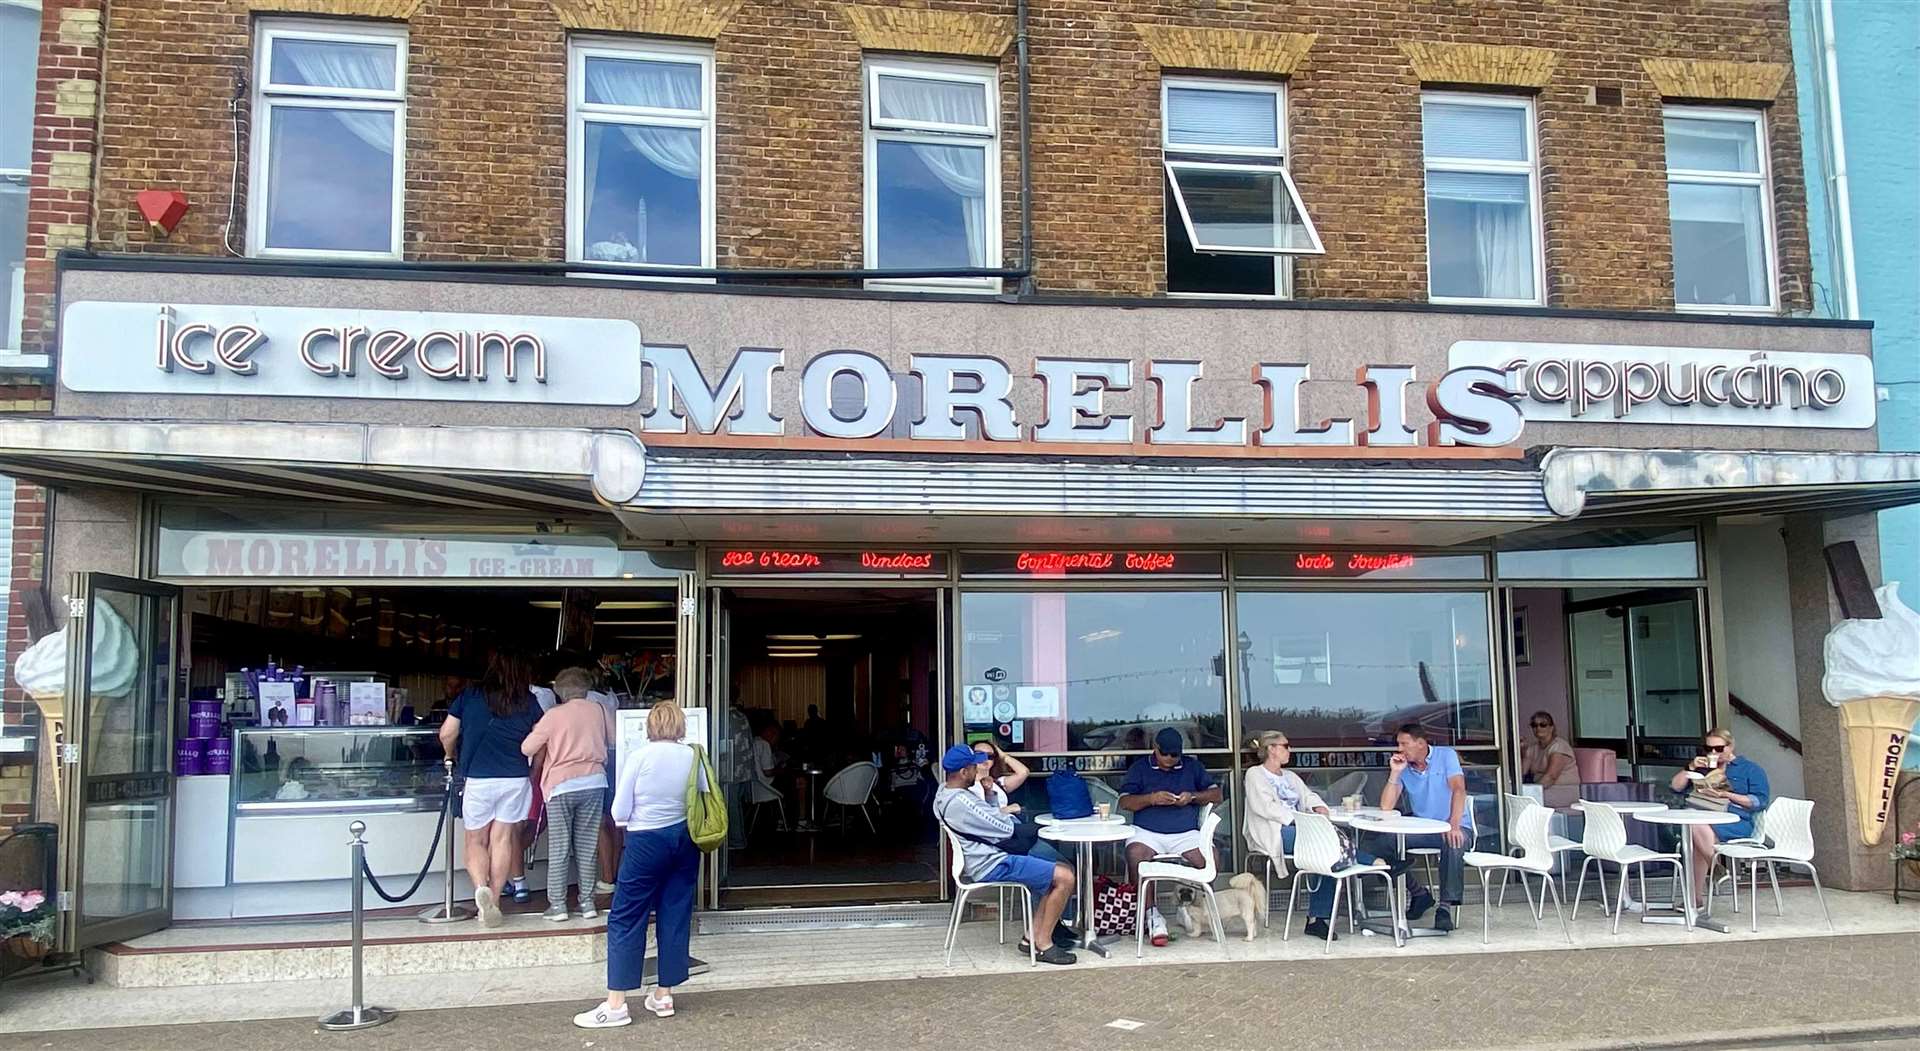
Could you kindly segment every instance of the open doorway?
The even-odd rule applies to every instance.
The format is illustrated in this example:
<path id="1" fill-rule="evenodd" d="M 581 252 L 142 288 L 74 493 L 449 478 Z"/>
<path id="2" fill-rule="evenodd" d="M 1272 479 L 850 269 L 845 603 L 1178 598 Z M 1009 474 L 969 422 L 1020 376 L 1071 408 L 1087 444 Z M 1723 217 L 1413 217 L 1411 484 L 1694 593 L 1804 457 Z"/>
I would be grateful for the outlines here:
<path id="1" fill-rule="evenodd" d="M 720 861 L 719 904 L 724 907 L 929 900 L 940 895 L 939 845 L 928 807 L 938 781 L 933 765 L 941 738 L 939 593 L 932 589 L 830 589 L 726 588 L 716 595 L 715 692 L 733 812 L 732 833 Z"/>

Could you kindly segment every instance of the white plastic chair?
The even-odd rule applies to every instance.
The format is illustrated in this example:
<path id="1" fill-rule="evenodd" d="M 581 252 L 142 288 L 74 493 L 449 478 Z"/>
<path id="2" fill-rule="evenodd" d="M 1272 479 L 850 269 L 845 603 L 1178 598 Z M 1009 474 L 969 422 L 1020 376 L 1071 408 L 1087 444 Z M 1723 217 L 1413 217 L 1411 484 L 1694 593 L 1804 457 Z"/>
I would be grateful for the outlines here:
<path id="1" fill-rule="evenodd" d="M 1722 856 L 1716 851 L 1714 870 L 1720 874 L 1709 878 L 1710 898 L 1718 893 L 1721 883 L 1730 883 L 1733 900 L 1733 913 L 1740 913 L 1740 885 L 1730 871 L 1734 866 L 1734 861 L 1728 857 L 1726 870 L 1718 869 Z M 1719 846 L 1768 846 L 1771 842 L 1766 826 L 1768 810 L 1764 809 L 1754 814 L 1752 835 L 1729 840 Z M 1776 914 L 1782 914 L 1783 902 L 1778 883 L 1775 863 L 1767 863 L 1766 869 L 1776 902 Z"/>
<path id="2" fill-rule="evenodd" d="M 1320 793 L 1330 806 L 1341 806 L 1346 796 L 1361 792 L 1366 787 L 1367 771 L 1354 771 L 1330 782 L 1327 788 Z"/>
<path id="3" fill-rule="evenodd" d="M 787 822 L 784 807 L 784 796 L 766 780 L 763 775 L 757 775 L 755 780 L 750 782 L 749 803 L 753 808 L 748 824 L 748 835 L 757 825 L 757 821 L 763 805 L 770 803 L 776 806 L 781 828 L 785 829 Z"/>
<path id="4" fill-rule="evenodd" d="M 1464 863 L 1477 869 L 1482 887 L 1483 921 L 1483 945 L 1490 939 L 1490 915 L 1493 904 L 1488 885 L 1489 870 L 1499 869 L 1505 872 L 1520 872 L 1524 884 L 1526 875 L 1540 875 L 1543 880 L 1543 898 L 1551 896 L 1566 939 L 1571 946 L 1572 940 L 1558 890 L 1551 878 L 1554 856 L 1548 844 L 1548 828 L 1554 812 L 1543 806 L 1524 808 L 1514 823 L 1513 845 L 1522 850 L 1520 857 L 1481 851 L 1468 851 L 1463 858 Z M 1529 908 L 1537 930 L 1542 917 Z"/>
<path id="5" fill-rule="evenodd" d="M 1714 860 L 1727 859 L 1736 895 L 1736 912 L 1740 862 L 1746 862 L 1750 875 L 1749 909 L 1751 931 L 1758 932 L 1758 867 L 1766 865 L 1771 876 L 1775 864 L 1804 867 L 1811 877 L 1829 929 L 1834 929 L 1817 871 L 1813 863 L 1814 845 L 1811 830 L 1812 801 L 1792 798 L 1777 798 L 1764 812 L 1764 831 L 1756 818 L 1756 834 L 1764 835 L 1765 840 L 1730 841 L 1719 846 Z M 1774 887 L 1777 914 L 1785 914 L 1776 882 Z M 1707 906 L 1710 914 L 1711 900 L 1710 894 Z"/>
<path id="6" fill-rule="evenodd" d="M 1037 948 L 1030 932 L 1033 925 L 1034 907 L 1031 890 L 1025 884 L 1013 881 L 994 881 L 968 882 L 964 875 L 965 860 L 962 848 L 964 842 L 950 829 L 943 825 L 942 829 L 946 836 L 951 857 L 951 875 L 957 888 L 945 944 L 946 963 L 949 967 L 967 897 L 972 893 L 981 890 L 995 890 L 1003 893 L 1008 889 L 1017 890 L 1023 905 L 1030 960 L 1030 965 L 1037 967 Z M 1004 946 L 1006 909 L 998 909 L 998 924 L 999 942 Z"/>
<path id="7" fill-rule="evenodd" d="M 868 809 L 880 770 L 869 761 L 862 760 L 850 764 L 832 776 L 822 790 L 823 797 L 830 803 L 841 807 L 840 816 L 844 827 L 848 809 L 857 808 L 869 825 L 870 831 L 877 835 L 877 827 Z"/>
<path id="8" fill-rule="evenodd" d="M 1302 812 L 1295 814 L 1293 858 L 1296 874 L 1290 891 L 1281 940 L 1287 940 L 1302 877 L 1309 875 L 1336 881 L 1328 920 L 1328 935 L 1322 953 L 1330 953 L 1341 898 L 1350 879 L 1378 876 L 1385 881 L 1396 945 L 1404 944 L 1404 922 L 1401 917 L 1401 903 L 1389 866 L 1380 861 L 1342 866 L 1339 837 L 1330 819 L 1317 813 Z M 1349 907 L 1361 890 L 1357 887 L 1348 895 Z"/>
<path id="9" fill-rule="evenodd" d="M 1620 918 L 1624 908 L 1632 867 L 1639 866 L 1642 891 L 1641 900 L 1646 901 L 1646 865 L 1653 863 L 1672 865 L 1675 899 L 1679 900 L 1679 881 L 1683 875 L 1681 855 L 1664 854 L 1627 842 L 1627 832 L 1619 812 L 1607 804 L 1582 800 L 1586 822 L 1582 848 L 1585 853 L 1571 911 L 1576 915 L 1589 864 L 1612 862 L 1620 867 L 1620 886 L 1612 913 L 1614 933 L 1618 933 Z M 1606 898 L 1604 871 L 1601 867 L 1600 875 L 1603 903 Z"/>
<path id="10" fill-rule="evenodd" d="M 1545 805 L 1531 796 L 1516 794 L 1503 794 L 1506 811 L 1506 835 L 1510 848 L 1517 848 L 1516 838 L 1517 820 L 1526 810 Z M 1548 848 L 1557 859 L 1560 854 L 1581 850 L 1581 844 L 1551 832 L 1551 815 L 1549 821 Z M 1543 917 L 1546 900 L 1544 892 L 1536 902 L 1526 878 L 1530 873 L 1523 871 L 1521 877 L 1523 889 L 1537 918 Z M 1503 870 L 1498 904 L 1504 906 L 1504 899 L 1511 870 Z M 1561 890 L 1567 889 L 1563 868 L 1561 880 Z M 1602 896 L 1605 892 L 1603 878 Z"/>
<path id="11" fill-rule="evenodd" d="M 1144 957 L 1147 907 L 1153 899 L 1149 887 L 1158 882 L 1185 883 L 1199 888 L 1205 892 L 1211 928 L 1225 956 L 1227 947 L 1222 920 L 1212 884 L 1217 875 L 1216 852 L 1214 838 L 1221 818 L 1210 805 L 1205 808 L 1200 830 L 1205 864 L 1199 868 L 1176 862 L 1144 861 L 1139 865 L 1136 892 L 1136 956 Z"/>

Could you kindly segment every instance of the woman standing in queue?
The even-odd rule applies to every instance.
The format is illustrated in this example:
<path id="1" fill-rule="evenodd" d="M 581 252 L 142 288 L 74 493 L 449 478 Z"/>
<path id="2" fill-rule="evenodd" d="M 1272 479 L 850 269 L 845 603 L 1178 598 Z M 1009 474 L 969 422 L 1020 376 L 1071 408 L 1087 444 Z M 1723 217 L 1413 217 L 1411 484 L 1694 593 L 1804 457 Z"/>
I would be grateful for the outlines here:
<path id="1" fill-rule="evenodd" d="M 520 748 L 541 714 L 530 685 L 531 677 L 528 661 L 516 654 L 497 651 L 490 656 L 486 673 L 478 686 L 469 687 L 454 699 L 437 734 L 447 755 L 456 754 L 464 782 L 461 799 L 466 863 L 481 924 L 498 928 L 504 921 L 499 905 L 503 888 L 520 859 L 519 827 L 527 818 L 533 801 L 529 761 Z"/>
<path id="2" fill-rule="evenodd" d="M 626 993 L 642 986 L 648 916 L 655 918 L 659 986 L 643 998 L 643 1006 L 660 1018 L 675 1014 L 672 990 L 686 980 L 690 963 L 690 927 L 701 854 L 689 836 L 685 798 L 696 755 L 682 740 L 686 732 L 685 714 L 677 704 L 664 700 L 649 711 L 646 726 L 648 741 L 620 764 L 612 816 L 628 829 L 608 923 L 608 991 L 604 1002 L 574 1017 L 575 1026 L 592 1029 L 624 1026 L 631 1022 Z"/>

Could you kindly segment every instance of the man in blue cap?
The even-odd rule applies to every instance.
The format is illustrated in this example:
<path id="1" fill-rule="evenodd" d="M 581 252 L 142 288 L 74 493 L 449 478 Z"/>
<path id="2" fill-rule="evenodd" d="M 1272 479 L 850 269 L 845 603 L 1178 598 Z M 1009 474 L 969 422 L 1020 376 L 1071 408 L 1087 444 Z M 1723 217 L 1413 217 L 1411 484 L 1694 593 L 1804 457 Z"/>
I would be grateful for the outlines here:
<path id="1" fill-rule="evenodd" d="M 1053 936 L 1074 889 L 1074 872 L 1068 865 L 1008 852 L 1005 842 L 1015 834 L 1018 804 L 996 805 L 970 790 L 979 778 L 978 766 L 991 762 L 991 756 L 963 744 L 952 745 L 942 756 L 944 782 L 934 798 L 933 812 L 941 824 L 957 836 L 963 856 L 965 878 L 975 882 L 1014 882 L 1026 885 L 1033 897 L 1030 938 L 1038 950 L 1038 962 L 1067 966 L 1076 962 L 1075 954 L 1055 944 Z M 1019 952 L 1028 953 L 1028 941 L 1021 942 Z"/>
<path id="2" fill-rule="evenodd" d="M 1166 726 L 1157 733 L 1153 752 L 1136 760 L 1129 768 L 1120 789 L 1119 806 L 1134 814 L 1134 830 L 1127 844 L 1128 879 L 1137 887 L 1139 865 L 1158 856 L 1178 856 L 1194 867 L 1205 867 L 1207 845 L 1201 834 L 1201 807 L 1222 802 L 1222 790 L 1198 758 L 1184 756 L 1184 742 L 1179 730 Z M 1150 904 L 1147 914 L 1148 933 L 1155 946 L 1168 944 L 1166 919 Z"/>

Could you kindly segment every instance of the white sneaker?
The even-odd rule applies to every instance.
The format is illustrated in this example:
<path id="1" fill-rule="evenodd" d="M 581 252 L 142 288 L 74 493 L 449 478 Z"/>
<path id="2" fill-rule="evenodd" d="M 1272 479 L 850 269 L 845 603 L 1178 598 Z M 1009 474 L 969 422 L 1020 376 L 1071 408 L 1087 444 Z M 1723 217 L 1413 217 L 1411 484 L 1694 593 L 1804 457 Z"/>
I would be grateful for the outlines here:
<path id="1" fill-rule="evenodd" d="M 581 910 L 579 915 L 582 920 L 593 920 L 597 919 L 599 914 L 597 908 L 589 906 Z"/>
<path id="2" fill-rule="evenodd" d="M 481 925 L 490 928 L 497 928 L 503 924 L 504 918 L 499 907 L 497 897 L 490 887 L 475 888 L 474 899 Z"/>
<path id="3" fill-rule="evenodd" d="M 661 995 L 656 998 L 657 989 L 653 992 L 649 992 L 643 1000 L 643 1006 L 657 1017 L 665 1018 L 673 1016 L 675 1011 L 673 1000 L 670 994 Z"/>
<path id="4" fill-rule="evenodd" d="M 629 1025 L 632 1020 L 628 1008 L 624 1005 L 616 1009 L 603 1002 L 590 1010 L 577 1014 L 573 1017 L 573 1024 L 580 1028 L 591 1029 L 615 1028 Z"/>
<path id="5" fill-rule="evenodd" d="M 609 882 L 596 880 L 594 890 L 595 895 L 610 895 L 614 893 L 616 889 L 615 884 Z"/>
<path id="6" fill-rule="evenodd" d="M 1156 907 L 1150 907 L 1147 918 L 1148 936 L 1151 943 L 1157 947 L 1163 947 L 1169 943 L 1169 931 L 1168 926 L 1164 918 Z"/>

